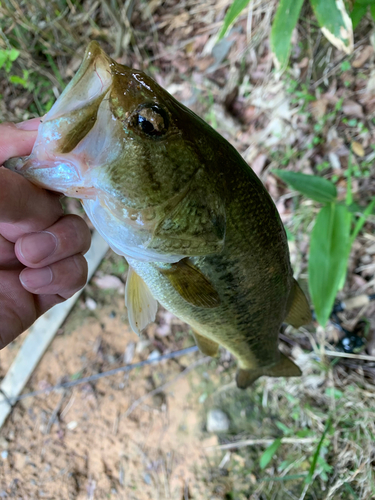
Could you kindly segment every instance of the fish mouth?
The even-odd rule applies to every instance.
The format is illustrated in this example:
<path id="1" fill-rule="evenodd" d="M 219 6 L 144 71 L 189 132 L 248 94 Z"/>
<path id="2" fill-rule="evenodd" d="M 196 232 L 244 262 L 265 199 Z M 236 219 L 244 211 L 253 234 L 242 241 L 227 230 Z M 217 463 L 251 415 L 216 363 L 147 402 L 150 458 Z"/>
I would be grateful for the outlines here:
<path id="1" fill-rule="evenodd" d="M 91 41 L 86 49 L 83 60 L 77 72 L 71 81 L 64 90 L 60 97 L 45 117 L 45 121 L 52 119 L 56 119 L 63 115 L 66 115 L 83 107 L 85 107 L 91 102 L 104 95 L 112 84 L 112 77 L 111 66 L 114 62 L 110 57 L 106 55 L 97 42 Z"/>

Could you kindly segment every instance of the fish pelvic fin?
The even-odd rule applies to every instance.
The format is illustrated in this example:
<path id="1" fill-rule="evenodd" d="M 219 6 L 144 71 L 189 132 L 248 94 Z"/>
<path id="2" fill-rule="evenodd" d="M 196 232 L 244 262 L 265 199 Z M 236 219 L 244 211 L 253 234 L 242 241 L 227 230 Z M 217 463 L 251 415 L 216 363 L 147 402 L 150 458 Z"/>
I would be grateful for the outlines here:
<path id="1" fill-rule="evenodd" d="M 295 328 L 299 328 L 301 326 L 309 323 L 312 321 L 312 317 L 310 308 L 308 302 L 304 293 L 295 279 L 293 279 L 293 284 L 288 300 L 288 305 L 289 307 L 287 316 L 285 319 L 286 322 L 290 324 Z"/>
<path id="2" fill-rule="evenodd" d="M 140 335 L 141 331 L 149 324 L 155 321 L 158 304 L 157 300 L 153 297 L 148 287 L 141 277 L 137 274 L 130 265 L 129 268 L 125 290 L 125 304 L 128 310 L 128 317 L 129 323 L 133 331 L 138 335 Z"/>
<path id="3" fill-rule="evenodd" d="M 200 351 L 205 355 L 213 357 L 217 357 L 218 355 L 219 344 L 217 342 L 213 341 L 202 335 L 193 330 L 193 335 L 197 345 Z"/>
<path id="4" fill-rule="evenodd" d="M 280 360 L 274 365 L 270 367 L 263 368 L 249 369 L 244 369 L 240 368 L 237 373 L 236 378 L 237 388 L 245 389 L 250 386 L 260 377 L 265 375 L 273 377 L 292 377 L 301 376 L 302 372 L 298 366 L 286 356 L 280 352 Z"/>
<path id="5" fill-rule="evenodd" d="M 220 303 L 220 298 L 218 293 L 205 275 L 190 262 L 189 259 L 183 259 L 180 261 L 171 265 L 166 269 L 160 269 L 160 271 L 168 280 L 174 289 L 178 292 L 180 296 L 190 304 L 202 308 L 216 308 Z"/>

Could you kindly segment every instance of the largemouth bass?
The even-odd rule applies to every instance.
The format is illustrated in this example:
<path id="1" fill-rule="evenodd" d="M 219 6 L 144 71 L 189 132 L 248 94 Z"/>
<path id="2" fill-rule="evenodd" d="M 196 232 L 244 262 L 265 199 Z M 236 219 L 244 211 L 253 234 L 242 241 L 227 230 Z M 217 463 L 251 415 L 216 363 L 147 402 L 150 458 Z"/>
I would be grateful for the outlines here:
<path id="1" fill-rule="evenodd" d="M 311 321 L 307 300 L 293 277 L 285 232 L 274 203 L 261 182 L 236 150 L 205 122 L 177 101 L 143 72 L 119 64 L 106 55 L 96 42 L 90 42 L 78 72 L 43 120 L 31 155 L 27 158 L 10 160 L 6 165 L 40 186 L 80 199 L 89 218 L 115 252 L 125 257 L 130 265 L 125 293 L 130 325 L 137 334 L 155 319 L 158 302 L 191 326 L 198 348 L 207 355 L 217 356 L 219 343 L 238 358 L 237 386 L 245 389 L 260 376 L 299 376 L 301 370 L 278 350 L 278 332 L 283 321 L 298 327 Z"/>

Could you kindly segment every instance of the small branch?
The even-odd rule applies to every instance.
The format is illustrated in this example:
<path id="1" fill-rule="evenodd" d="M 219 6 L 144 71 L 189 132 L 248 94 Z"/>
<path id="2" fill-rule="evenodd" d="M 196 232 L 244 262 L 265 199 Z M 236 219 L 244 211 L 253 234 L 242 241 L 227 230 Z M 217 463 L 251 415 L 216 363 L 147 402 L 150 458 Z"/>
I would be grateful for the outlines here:
<path id="1" fill-rule="evenodd" d="M 219 445 L 205 447 L 206 450 L 215 450 L 236 449 L 245 447 L 249 446 L 268 445 L 272 444 L 276 438 L 267 438 L 265 439 L 252 439 L 244 440 L 236 442 Z M 317 438 L 288 438 L 286 437 L 281 440 L 281 444 L 300 444 L 302 445 L 311 444 L 317 441 Z"/>

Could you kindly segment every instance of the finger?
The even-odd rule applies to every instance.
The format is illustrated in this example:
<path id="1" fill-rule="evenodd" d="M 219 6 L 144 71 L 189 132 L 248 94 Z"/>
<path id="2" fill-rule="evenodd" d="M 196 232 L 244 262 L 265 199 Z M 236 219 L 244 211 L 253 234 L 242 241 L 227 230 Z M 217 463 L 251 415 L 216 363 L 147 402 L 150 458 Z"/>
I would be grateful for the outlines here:
<path id="1" fill-rule="evenodd" d="M 36 319 L 35 303 L 32 297 L 21 285 L 19 279 L 19 271 L 0 271 L 0 301 L 1 305 L 0 312 L 0 349 L 11 342 L 16 337 L 28 328 Z"/>
<path id="2" fill-rule="evenodd" d="M 41 294 L 50 295 L 57 294 L 66 299 L 70 297 L 77 291 L 83 287 L 86 283 L 87 277 L 87 263 L 85 259 L 82 255 L 78 254 L 58 262 L 54 263 L 49 266 L 38 269 L 25 268 L 20 274 L 20 279 L 21 283 L 26 290 L 34 294 Z"/>
<path id="3" fill-rule="evenodd" d="M 14 269 L 18 267 L 22 266 L 16 256 L 15 251 L 15 245 L 4 238 L 0 234 L 0 270 L 10 269 Z"/>
<path id="4" fill-rule="evenodd" d="M 0 167 L 0 234 L 10 241 L 14 242 L 23 234 L 36 231 L 41 231 L 55 223 L 63 214 L 63 211 L 59 201 L 60 195 L 45 190 L 34 185 L 20 175 Z"/>
<path id="5" fill-rule="evenodd" d="M 39 125 L 43 122 L 43 117 L 38 117 L 32 119 L 20 122 L 15 124 L 15 127 L 19 129 L 29 131 L 33 131 L 38 130 Z"/>
<path id="6" fill-rule="evenodd" d="M 33 268 L 39 268 L 44 267 L 50 264 L 67 258 L 76 254 L 84 253 L 90 248 L 91 236 L 89 228 L 81 217 L 74 215 L 67 215 L 58 220 L 54 225 L 41 232 L 27 234 L 18 239 L 15 246 L 15 252 L 18 258 L 25 266 Z"/>
<path id="7" fill-rule="evenodd" d="M 30 154 L 37 135 L 37 130 L 24 130 L 21 128 L 17 128 L 15 124 L 11 123 L 2 123 L 0 126 L 0 166 L 9 158 L 21 156 L 25 156 Z"/>

